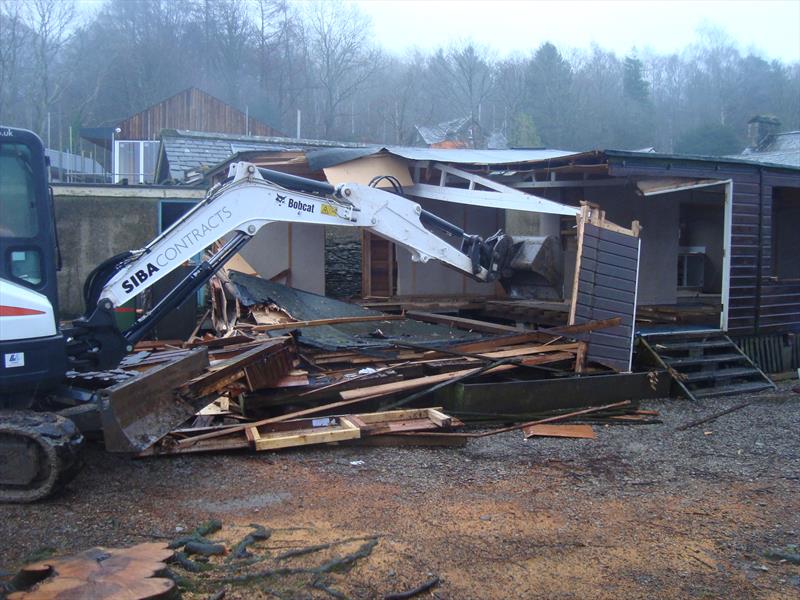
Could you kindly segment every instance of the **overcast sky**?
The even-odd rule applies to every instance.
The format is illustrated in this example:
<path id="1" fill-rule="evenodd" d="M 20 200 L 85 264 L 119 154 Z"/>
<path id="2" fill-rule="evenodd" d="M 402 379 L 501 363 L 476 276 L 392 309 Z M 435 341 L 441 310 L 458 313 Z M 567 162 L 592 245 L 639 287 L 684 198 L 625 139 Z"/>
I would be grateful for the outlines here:
<path id="1" fill-rule="evenodd" d="M 494 49 L 499 57 L 530 52 L 549 39 L 563 52 L 573 48 L 588 48 L 593 42 L 620 55 L 627 54 L 634 46 L 641 50 L 649 48 L 659 53 L 678 52 L 696 40 L 698 27 L 711 25 L 722 29 L 745 51 L 754 50 L 763 58 L 800 61 L 800 0 L 717 0 L 713 1 L 659 0 L 618 1 L 550 0 L 355 0 L 360 7 L 371 16 L 377 41 L 388 50 L 399 53 L 415 46 L 427 50 L 466 40 L 471 40 Z"/>

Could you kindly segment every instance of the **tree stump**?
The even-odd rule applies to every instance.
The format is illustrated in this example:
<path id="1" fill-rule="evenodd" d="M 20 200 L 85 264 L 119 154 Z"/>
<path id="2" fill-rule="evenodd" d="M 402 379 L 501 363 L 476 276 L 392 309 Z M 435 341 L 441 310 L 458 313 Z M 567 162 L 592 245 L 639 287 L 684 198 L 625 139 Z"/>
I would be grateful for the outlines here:
<path id="1" fill-rule="evenodd" d="M 175 591 L 175 584 L 172 580 L 157 576 L 167 571 L 165 561 L 173 555 L 173 550 L 168 549 L 164 543 L 144 543 L 129 548 L 117 549 L 93 548 L 73 556 L 46 560 L 25 566 L 15 580 L 27 583 L 25 590 L 11 593 L 7 600 L 73 600 L 91 598 L 97 600 L 153 600 L 171 597 Z"/>

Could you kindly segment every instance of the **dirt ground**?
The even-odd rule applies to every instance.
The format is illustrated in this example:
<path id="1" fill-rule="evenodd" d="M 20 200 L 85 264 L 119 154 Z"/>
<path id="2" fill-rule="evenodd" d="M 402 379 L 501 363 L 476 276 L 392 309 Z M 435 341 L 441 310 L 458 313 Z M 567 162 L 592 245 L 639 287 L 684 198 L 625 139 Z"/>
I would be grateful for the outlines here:
<path id="1" fill-rule="evenodd" d="M 226 598 L 378 598 L 415 587 L 438 576 L 438 584 L 418 597 L 458 599 L 509 598 L 800 598 L 800 567 L 770 552 L 797 553 L 800 529 L 800 397 L 785 383 L 779 391 L 753 396 L 754 404 L 701 426 L 677 432 L 675 426 L 743 401 L 739 396 L 693 403 L 682 400 L 651 401 L 642 406 L 660 411 L 662 424 L 596 426 L 596 440 L 538 439 L 525 442 L 519 431 L 470 441 L 465 448 L 391 448 L 325 447 L 271 454 L 204 455 L 137 460 L 105 454 L 97 445 L 89 448 L 86 468 L 61 496 L 32 506 L 0 506 L 0 571 L 8 575 L 33 558 L 81 550 L 95 545 L 118 546 L 177 537 L 210 519 L 220 519 L 224 528 L 210 537 L 232 546 L 258 523 L 272 530 L 270 537 L 251 548 L 257 559 L 251 565 L 214 557 L 209 570 L 194 574 L 172 565 L 185 598 L 206 598 L 224 589 Z M 295 556 L 281 556 L 288 551 L 333 543 Z M 231 582 L 245 573 L 260 575 Z"/>

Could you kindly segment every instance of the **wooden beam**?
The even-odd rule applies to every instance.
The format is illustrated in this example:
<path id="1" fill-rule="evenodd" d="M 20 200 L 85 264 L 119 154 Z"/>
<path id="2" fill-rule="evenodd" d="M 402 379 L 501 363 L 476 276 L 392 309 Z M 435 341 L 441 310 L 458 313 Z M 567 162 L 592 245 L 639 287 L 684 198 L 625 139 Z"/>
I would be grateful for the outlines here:
<path id="1" fill-rule="evenodd" d="M 478 341 L 465 343 L 447 347 L 446 349 L 460 352 L 471 353 L 477 353 L 501 347 L 510 346 L 532 342 L 546 342 L 551 337 L 538 331 L 533 331 L 514 335 L 506 335 Z"/>
<path id="2" fill-rule="evenodd" d="M 404 315 L 363 315 L 365 316 L 342 317 L 303 321 L 298 321 L 276 324 L 254 325 L 240 324 L 236 326 L 242 328 L 247 327 L 249 331 L 265 332 L 278 330 L 293 329 L 326 325 L 332 325 L 354 323 L 380 321 L 395 321 L 404 319 Z"/>
<path id="3" fill-rule="evenodd" d="M 519 333 L 521 330 L 514 327 L 461 317 L 417 311 L 407 311 L 405 314 L 406 317 L 425 322 L 449 325 L 456 328 L 487 333 Z"/>
<path id="4" fill-rule="evenodd" d="M 277 423 L 320 413 L 365 401 L 369 398 L 358 398 L 353 400 L 339 401 L 307 409 L 305 409 L 237 426 L 229 427 L 226 430 L 214 431 L 178 441 L 178 446 L 182 447 L 187 446 L 191 446 L 197 443 L 245 431 L 249 428 L 254 427 L 260 427 L 265 425 Z"/>
<path id="5" fill-rule="evenodd" d="M 402 381 L 340 392 L 340 397 L 344 400 L 349 400 L 361 398 L 365 399 L 372 398 L 435 384 L 455 378 L 467 376 L 471 373 L 476 373 L 483 368 L 479 368 L 463 370 L 407 380 Z M 496 373 L 516 368 L 516 365 L 501 365 L 485 372 L 490 373 Z"/>
<path id="6" fill-rule="evenodd" d="M 274 432 L 261 434 L 252 442 L 256 451 L 273 450 L 285 448 L 341 441 L 360 438 L 360 429 L 344 417 L 339 417 L 337 425 L 333 425 L 309 428 L 284 432 Z"/>
<path id="7" fill-rule="evenodd" d="M 561 421 L 575 417 L 611 409 L 624 407 L 631 404 L 630 400 L 623 401 L 596 407 L 593 407 L 551 417 L 529 422 L 515 425 L 508 427 L 477 434 L 470 434 L 474 437 L 485 437 L 501 433 L 523 429 L 536 425 Z"/>
<path id="8" fill-rule="evenodd" d="M 480 356 L 492 359 L 529 356 L 533 354 L 552 353 L 568 351 L 573 352 L 579 352 L 580 342 L 576 343 L 552 344 L 547 345 L 523 346 L 506 350 L 495 351 L 481 354 Z"/>
<path id="9" fill-rule="evenodd" d="M 568 336 L 572 334 L 586 333 L 601 329 L 619 326 L 622 321 L 622 317 L 613 317 L 608 319 L 600 320 L 588 321 L 584 323 L 559 327 L 550 328 L 539 330 L 543 333 L 560 335 L 564 336 Z"/>
<path id="10" fill-rule="evenodd" d="M 530 426 L 524 429 L 524 435 L 526 439 L 532 437 L 560 437 L 584 439 L 595 439 L 596 435 L 591 425 L 585 424 L 540 424 Z"/>
<path id="11" fill-rule="evenodd" d="M 568 352 L 555 352 L 531 357 L 524 358 L 518 363 L 522 366 L 530 367 L 568 360 L 575 358 L 575 354 Z"/>

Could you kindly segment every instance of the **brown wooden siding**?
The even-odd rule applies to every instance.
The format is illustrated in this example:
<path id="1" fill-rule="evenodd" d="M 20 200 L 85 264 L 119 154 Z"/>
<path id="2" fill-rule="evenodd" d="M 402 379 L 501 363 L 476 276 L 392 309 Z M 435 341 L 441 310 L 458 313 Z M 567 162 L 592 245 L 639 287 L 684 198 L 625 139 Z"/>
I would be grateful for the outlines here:
<path id="1" fill-rule="evenodd" d="M 262 122 L 250 117 L 248 130 L 247 117 L 245 113 L 196 88 L 189 88 L 134 115 L 119 124 L 122 133 L 117 134 L 117 139 L 134 140 L 157 140 L 162 129 L 183 129 L 197 131 L 246 135 L 269 136 L 282 136 L 282 134 Z"/>
<path id="2" fill-rule="evenodd" d="M 761 243 L 762 249 L 760 299 L 758 317 L 758 333 L 767 332 L 800 331 L 800 281 L 783 281 L 777 280 L 773 271 L 772 240 L 773 187 L 800 187 L 800 174 L 777 172 L 765 168 L 762 172 L 762 234 Z"/>
<path id="3" fill-rule="evenodd" d="M 640 162 L 634 159 L 627 158 L 617 163 L 615 158 L 610 162 L 609 173 L 614 176 L 636 176 L 710 178 L 733 181 L 730 288 L 728 320 L 728 329 L 731 333 L 744 334 L 779 331 L 800 331 L 800 282 L 784 283 L 772 281 L 772 188 L 776 186 L 789 187 L 800 187 L 800 173 L 782 171 L 766 167 L 706 162 L 669 161 L 664 159 Z"/>

